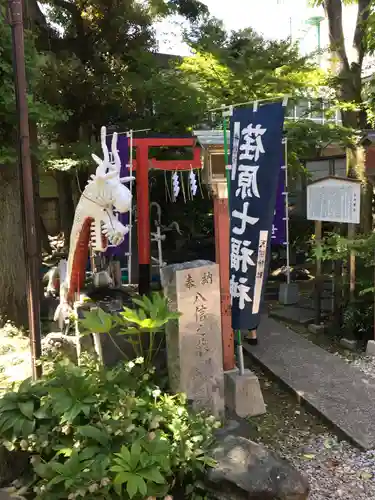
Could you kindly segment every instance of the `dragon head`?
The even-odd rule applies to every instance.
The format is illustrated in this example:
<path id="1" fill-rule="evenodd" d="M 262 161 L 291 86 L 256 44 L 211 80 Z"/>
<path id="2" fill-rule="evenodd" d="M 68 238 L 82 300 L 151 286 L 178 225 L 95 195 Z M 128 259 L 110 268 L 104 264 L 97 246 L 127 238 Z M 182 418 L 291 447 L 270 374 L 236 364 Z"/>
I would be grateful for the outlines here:
<path id="1" fill-rule="evenodd" d="M 100 189 L 101 200 L 108 206 L 112 207 L 118 212 L 123 213 L 127 212 L 131 209 L 132 199 L 131 191 L 123 184 L 134 180 L 134 177 L 120 177 L 121 163 L 117 147 L 118 134 L 114 133 L 112 137 L 111 148 L 112 157 L 111 159 L 106 142 L 106 127 L 101 127 L 101 145 L 103 153 L 103 159 L 92 153 L 92 158 L 98 164 L 95 175 L 91 175 L 91 180 L 97 184 Z"/>

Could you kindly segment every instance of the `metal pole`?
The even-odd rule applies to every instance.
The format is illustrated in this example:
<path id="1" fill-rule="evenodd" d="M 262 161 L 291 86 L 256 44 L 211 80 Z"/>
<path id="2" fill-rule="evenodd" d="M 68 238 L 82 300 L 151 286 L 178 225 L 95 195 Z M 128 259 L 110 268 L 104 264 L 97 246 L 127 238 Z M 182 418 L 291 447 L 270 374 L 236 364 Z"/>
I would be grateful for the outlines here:
<path id="1" fill-rule="evenodd" d="M 229 152 L 227 136 L 227 113 L 223 106 L 222 118 L 223 116 L 224 153 L 226 173 L 227 188 L 228 194 L 228 201 L 229 219 L 230 217 L 230 192 L 231 174 L 229 168 Z M 244 375 L 245 368 L 244 367 L 244 362 L 242 340 L 242 335 L 240 329 L 235 333 L 237 333 L 237 350 L 238 366 L 240 375 Z M 229 113 L 231 115 L 231 107 Z"/>
<path id="2" fill-rule="evenodd" d="M 276 102 L 281 100 L 287 102 L 289 95 L 285 95 L 284 97 L 272 97 L 268 98 L 251 100 L 251 101 L 242 102 L 234 104 L 226 105 L 222 105 L 218 108 L 215 108 L 207 110 L 207 113 L 215 112 L 216 111 L 220 111 L 222 112 L 228 109 L 230 113 L 234 107 L 238 107 L 253 104 L 251 105 L 257 104 L 261 105 L 260 104 L 264 102 L 269 102 L 273 101 Z"/>
<path id="3" fill-rule="evenodd" d="M 132 272 L 132 242 L 133 220 L 133 209 L 132 205 L 129 214 L 129 242 L 128 265 L 128 283 L 131 284 Z M 129 156 L 130 172 L 129 174 L 131 178 L 133 174 L 133 129 L 128 133 L 129 143 Z M 130 190 L 132 196 L 133 194 L 133 179 L 130 182 Z"/>
<path id="4" fill-rule="evenodd" d="M 285 207 L 286 241 L 286 251 L 287 273 L 287 284 L 289 285 L 291 281 L 290 274 L 290 247 L 289 224 L 289 209 L 288 186 L 288 151 L 287 138 L 284 138 L 284 154 L 285 158 L 284 162 L 285 174 L 285 184 L 284 189 L 285 203 Z"/>
<path id="5" fill-rule="evenodd" d="M 41 356 L 41 334 L 39 292 L 39 261 L 34 198 L 32 167 L 31 163 L 27 95 L 27 84 L 25 68 L 23 22 L 22 0 L 8 0 L 11 26 L 12 30 L 13 58 L 15 82 L 15 89 L 19 131 L 19 161 L 21 190 L 23 197 L 23 225 L 25 244 L 28 310 L 32 363 L 32 373 L 34 380 L 41 376 L 41 367 L 37 362 Z"/>

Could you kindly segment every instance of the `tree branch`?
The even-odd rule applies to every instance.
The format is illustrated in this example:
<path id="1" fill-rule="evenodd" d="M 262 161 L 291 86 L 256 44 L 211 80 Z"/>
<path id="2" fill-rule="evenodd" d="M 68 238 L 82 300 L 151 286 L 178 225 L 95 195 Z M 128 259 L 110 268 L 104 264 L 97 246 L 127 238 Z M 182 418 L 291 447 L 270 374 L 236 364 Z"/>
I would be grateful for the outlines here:
<path id="1" fill-rule="evenodd" d="M 56 6 L 68 11 L 74 16 L 80 15 L 79 10 L 75 4 L 64 0 L 53 0 L 52 3 Z"/>
<path id="2" fill-rule="evenodd" d="M 329 24 L 329 32 L 330 46 L 332 53 L 336 54 L 339 60 L 342 69 L 349 69 L 349 65 L 345 47 L 345 43 L 343 31 L 342 1 L 343 0 L 324 0 L 324 8 Z"/>
<path id="3" fill-rule="evenodd" d="M 356 62 L 361 68 L 366 51 L 366 35 L 367 27 L 370 11 L 371 0 L 358 0 L 358 11 L 353 41 L 353 46 L 356 51 L 357 56 Z"/>
<path id="4" fill-rule="evenodd" d="M 38 3 L 37 0 L 25 0 L 24 5 L 25 3 L 25 18 L 32 24 L 36 24 L 39 28 L 44 29 L 48 29 L 48 24 L 45 16 L 42 12 Z"/>
<path id="5" fill-rule="evenodd" d="M 64 10 L 70 14 L 72 23 L 75 29 L 73 36 L 65 37 L 64 42 L 59 45 L 63 48 L 68 47 L 72 41 L 75 46 L 72 50 L 81 60 L 85 64 L 92 54 L 93 48 L 89 36 L 88 30 L 86 29 L 86 25 L 79 8 L 75 3 L 64 0 L 52 0 L 52 2 L 55 6 Z"/>

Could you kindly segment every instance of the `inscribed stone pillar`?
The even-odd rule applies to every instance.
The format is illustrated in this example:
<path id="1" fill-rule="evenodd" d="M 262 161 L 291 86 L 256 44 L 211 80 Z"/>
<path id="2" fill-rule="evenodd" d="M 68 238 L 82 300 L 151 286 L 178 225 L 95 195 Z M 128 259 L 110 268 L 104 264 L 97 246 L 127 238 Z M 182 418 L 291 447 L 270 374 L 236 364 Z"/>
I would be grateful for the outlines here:
<path id="1" fill-rule="evenodd" d="M 161 271 L 162 284 L 172 310 L 178 311 L 182 314 L 178 321 L 169 322 L 166 329 L 167 343 L 167 354 L 170 385 L 173 392 L 184 392 L 193 403 L 195 409 L 204 409 L 217 416 L 221 415 L 224 411 L 224 381 L 222 355 L 221 320 L 220 311 L 220 289 L 218 265 L 209 261 L 198 260 L 190 262 L 166 266 Z"/>

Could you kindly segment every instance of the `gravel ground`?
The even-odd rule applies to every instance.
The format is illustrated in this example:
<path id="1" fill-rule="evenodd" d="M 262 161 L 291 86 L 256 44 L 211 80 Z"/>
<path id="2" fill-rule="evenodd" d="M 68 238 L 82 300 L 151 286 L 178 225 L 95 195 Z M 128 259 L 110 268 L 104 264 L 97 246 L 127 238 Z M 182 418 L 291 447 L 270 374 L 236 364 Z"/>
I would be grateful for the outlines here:
<path id="1" fill-rule="evenodd" d="M 341 356 L 349 363 L 353 366 L 359 369 L 370 379 L 375 379 L 375 357 L 370 357 L 363 355 L 357 355 L 353 354 L 348 357 L 346 356 Z"/>
<path id="2" fill-rule="evenodd" d="M 262 443 L 293 463 L 295 467 L 308 477 L 311 489 L 309 500 L 321 500 L 325 499 L 336 500 L 375 500 L 375 450 L 370 452 L 362 452 L 344 440 L 339 440 L 332 431 L 319 417 L 312 414 L 303 406 L 299 405 L 295 397 L 288 392 L 278 383 L 269 379 L 258 367 L 250 366 L 259 375 L 267 408 L 267 415 L 250 419 L 250 439 Z M 372 378 L 375 378 L 375 360 L 352 355 L 350 361 Z"/>
<path id="3" fill-rule="evenodd" d="M 354 448 L 348 443 L 344 441 L 339 442 L 332 434 L 327 433 L 317 436 L 313 436 L 306 441 L 302 438 L 296 447 L 290 448 L 287 443 L 284 450 L 284 456 L 293 462 L 297 468 L 308 476 L 311 488 L 310 500 L 332 499 L 354 500 L 375 499 L 375 482 L 374 478 L 375 468 L 375 452 L 361 452 Z"/>

